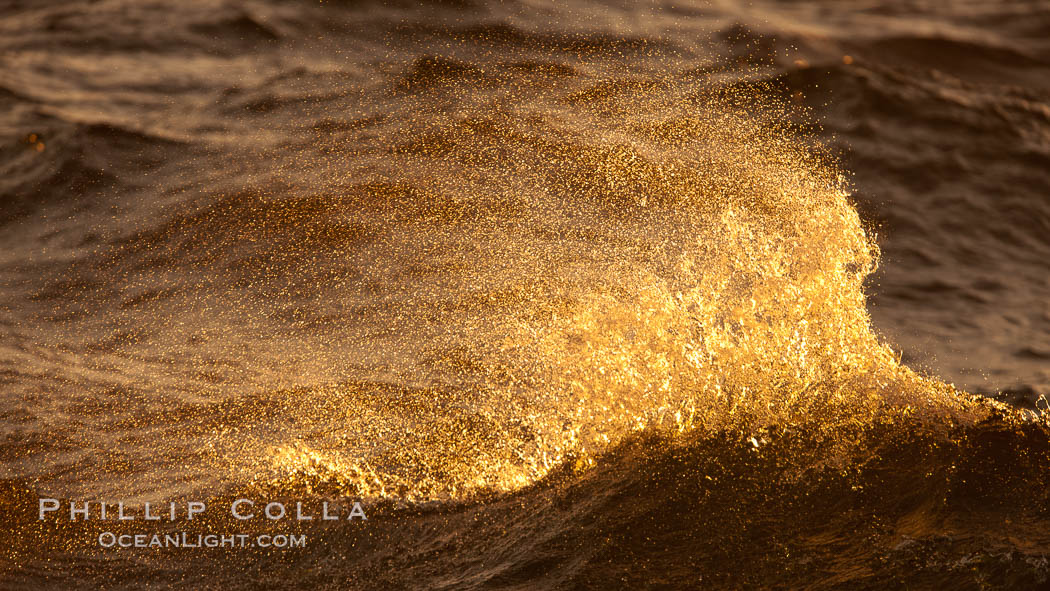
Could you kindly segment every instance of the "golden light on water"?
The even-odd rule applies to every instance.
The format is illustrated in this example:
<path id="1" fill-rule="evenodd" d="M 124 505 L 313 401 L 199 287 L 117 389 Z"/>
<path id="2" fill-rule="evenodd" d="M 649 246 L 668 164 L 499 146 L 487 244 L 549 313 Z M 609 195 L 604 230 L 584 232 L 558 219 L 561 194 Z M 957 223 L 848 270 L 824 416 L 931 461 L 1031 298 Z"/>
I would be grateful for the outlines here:
<path id="1" fill-rule="evenodd" d="M 835 3 L 740 3 L 280 2 L 110 2 L 16 2 L 2 10 L 8 46 L 0 88 L 9 143 L 0 149 L 3 239 L 0 266 L 0 586 L 26 588 L 591 589 L 740 588 L 1036 588 L 1049 579 L 1050 433 L 1047 413 L 1046 219 L 1045 31 L 1026 7 L 880 5 L 837 12 Z M 967 394 L 933 376 L 950 376 L 964 388 L 1019 405 L 1017 409 Z"/>
<path id="2" fill-rule="evenodd" d="M 431 120 L 424 129 L 405 129 L 396 156 L 400 165 L 336 200 L 372 209 L 380 222 L 412 229 L 389 239 L 365 271 L 365 281 L 388 281 L 393 259 L 416 258 L 403 294 L 394 288 L 388 309 L 369 318 L 371 331 L 410 334 L 415 340 L 390 340 L 373 351 L 381 359 L 411 358 L 390 382 L 418 386 L 347 385 L 303 396 L 294 413 L 332 433 L 350 433 L 359 446 L 323 435 L 274 447 L 259 441 L 267 459 L 247 466 L 259 486 L 411 500 L 465 498 L 479 493 L 514 490 L 535 482 L 567 462 L 577 470 L 632 433 L 648 428 L 674 433 L 727 429 L 750 441 L 771 426 L 819 429 L 835 445 L 836 431 L 904 411 L 964 416 L 968 405 L 949 388 L 907 370 L 872 330 L 866 307 L 865 278 L 876 268 L 879 252 L 849 200 L 849 183 L 822 147 L 804 134 L 805 115 L 769 98 L 771 89 L 743 85 L 713 88 L 689 80 L 606 82 L 561 100 L 503 101 Z M 433 89 L 456 69 L 439 60 L 412 75 L 430 92 L 472 92 L 450 83 Z M 560 117 L 572 131 L 556 134 L 533 122 Z"/>

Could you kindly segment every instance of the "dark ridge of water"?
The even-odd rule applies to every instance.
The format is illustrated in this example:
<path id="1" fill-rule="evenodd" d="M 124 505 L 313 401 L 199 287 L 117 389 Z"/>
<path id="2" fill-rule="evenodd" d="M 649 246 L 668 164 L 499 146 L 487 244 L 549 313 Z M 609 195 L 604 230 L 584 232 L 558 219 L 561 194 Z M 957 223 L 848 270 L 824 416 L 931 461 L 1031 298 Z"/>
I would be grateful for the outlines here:
<path id="1" fill-rule="evenodd" d="M 79 585 L 115 589 L 140 585 L 238 589 L 272 585 L 329 588 L 477 589 L 514 586 L 573 587 L 773 588 L 805 582 L 813 589 L 880 589 L 906 582 L 910 588 L 1037 588 L 1047 580 L 1047 462 L 1050 440 L 1046 425 L 1023 424 L 1001 417 L 970 428 L 900 417 L 843 434 L 849 441 L 826 441 L 804 426 L 756 433 L 756 443 L 732 433 L 671 439 L 648 433 L 629 439 L 600 459 L 595 467 L 577 473 L 568 465 L 527 489 L 470 503 L 406 507 L 370 505 L 368 522 L 288 523 L 236 522 L 223 512 L 235 498 L 312 499 L 301 491 L 243 490 L 207 502 L 218 509 L 190 531 L 301 533 L 309 537 L 307 548 L 291 550 L 153 550 L 143 556 L 100 552 L 93 539 L 101 531 L 164 533 L 186 527 L 181 524 L 150 527 L 83 522 L 40 525 L 35 519 L 36 493 L 22 481 L 4 482 L 6 554 L 21 566 L 3 571 L 8 588 L 75 588 Z M 54 560 L 71 554 L 92 565 L 84 571 Z"/>

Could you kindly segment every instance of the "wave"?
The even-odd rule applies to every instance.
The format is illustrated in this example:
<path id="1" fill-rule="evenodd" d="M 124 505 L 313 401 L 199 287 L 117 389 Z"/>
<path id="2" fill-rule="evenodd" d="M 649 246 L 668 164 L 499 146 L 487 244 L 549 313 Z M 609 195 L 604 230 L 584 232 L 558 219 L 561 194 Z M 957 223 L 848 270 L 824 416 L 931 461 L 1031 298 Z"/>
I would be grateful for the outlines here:
<path id="1" fill-rule="evenodd" d="M 887 403 L 919 406 L 935 415 L 961 412 L 953 390 L 909 371 L 871 329 L 863 283 L 880 256 L 850 200 L 848 184 L 822 146 L 808 138 L 800 114 L 760 83 L 702 86 L 665 77 L 597 81 L 556 95 L 525 118 L 495 101 L 456 117 L 418 107 L 429 95 L 421 88 L 405 88 L 381 122 L 349 131 L 386 138 L 374 150 L 366 145 L 322 155 L 322 171 L 379 155 L 386 163 L 326 191 L 265 189 L 207 193 L 172 216 L 132 227 L 81 254 L 67 272 L 50 274 L 29 297 L 51 315 L 91 322 L 92 329 L 68 336 L 67 347 L 114 358 L 132 376 L 149 367 L 173 366 L 194 377 L 183 387 L 214 391 L 238 382 L 239 346 L 306 338 L 305 351 L 327 354 L 333 335 L 357 357 L 374 361 L 397 387 L 378 397 L 370 386 L 376 372 L 354 365 L 350 377 L 276 392 L 283 419 L 326 425 L 317 436 L 274 445 L 258 422 L 247 436 L 207 435 L 203 461 L 238 480 L 297 478 L 305 464 L 337 474 L 370 466 L 386 494 L 408 499 L 460 499 L 482 491 L 512 490 L 536 481 L 570 457 L 598 454 L 638 429 L 753 429 L 821 416 L 829 428 L 879 417 Z M 477 92 L 469 68 L 450 59 L 421 58 L 408 68 L 408 79 L 447 83 L 452 93 Z M 96 126 L 83 129 L 86 144 L 98 135 L 142 145 L 151 139 Z M 201 408 L 177 400 L 172 425 L 184 427 Z M 217 302 L 227 327 L 207 333 Z M 378 442 L 371 448 L 345 447 L 347 439 Z M 197 456 L 188 441 L 176 457 Z M 571 120 L 554 115 L 565 107 L 575 110 Z M 283 169 L 299 166 L 294 154 Z"/>
<path id="2" fill-rule="evenodd" d="M 1047 465 L 1050 437 L 1038 371 L 1013 371 L 1045 365 L 1045 301 L 1047 116 L 1039 44 L 918 34 L 901 23 L 872 34 L 870 9 L 845 33 L 778 24 L 751 28 L 733 8 L 673 9 L 682 29 L 662 18 L 631 25 L 630 11 L 574 29 L 524 5 L 338 3 L 256 2 L 251 8 L 134 6 L 119 2 L 21 9 L 0 25 L 26 52 L 0 81 L 12 139 L 0 151 L 4 259 L 0 267 L 0 385 L 14 393 L 0 410 L 0 588 L 165 587 L 467 588 L 792 587 L 822 589 L 1036 587 L 1047 580 Z M 241 497 L 313 504 L 361 498 L 370 516 L 366 523 L 241 523 L 221 511 L 198 522 L 113 524 L 126 532 L 308 533 L 308 547 L 284 551 L 115 553 L 99 548 L 97 538 L 111 523 L 36 520 L 39 496 L 162 502 L 202 499 L 219 508 Z M 1002 354 L 989 370 L 1015 408 L 971 396 L 921 366 L 950 340 L 977 355 Z M 903 353 L 876 326 L 924 330 L 938 342 Z"/>

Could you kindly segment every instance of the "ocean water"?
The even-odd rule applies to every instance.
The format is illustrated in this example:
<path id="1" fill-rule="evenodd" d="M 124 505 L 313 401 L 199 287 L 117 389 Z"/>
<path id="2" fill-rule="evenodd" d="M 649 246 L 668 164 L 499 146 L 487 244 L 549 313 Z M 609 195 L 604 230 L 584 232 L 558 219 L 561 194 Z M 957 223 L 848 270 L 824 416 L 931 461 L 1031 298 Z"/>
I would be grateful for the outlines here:
<path id="1" fill-rule="evenodd" d="M 0 588 L 625 589 L 1038 589 L 1050 579 L 1050 428 L 1045 415 L 1050 378 L 1050 14 L 1047 2 L 471 2 L 146 1 L 44 2 L 0 3 Z M 300 548 L 118 548 L 99 543 L 105 533 L 305 535 Z M 302 507 L 316 519 L 234 519 L 228 508 L 238 498 Z M 127 505 L 138 520 L 65 519 L 70 501 Z M 343 517 L 359 501 L 369 519 L 320 519 L 327 502 Z M 61 510 L 38 520 L 39 498 L 56 499 Z M 177 518 L 142 520 L 145 502 Z M 188 519 L 194 501 L 209 506 L 204 517 Z"/>

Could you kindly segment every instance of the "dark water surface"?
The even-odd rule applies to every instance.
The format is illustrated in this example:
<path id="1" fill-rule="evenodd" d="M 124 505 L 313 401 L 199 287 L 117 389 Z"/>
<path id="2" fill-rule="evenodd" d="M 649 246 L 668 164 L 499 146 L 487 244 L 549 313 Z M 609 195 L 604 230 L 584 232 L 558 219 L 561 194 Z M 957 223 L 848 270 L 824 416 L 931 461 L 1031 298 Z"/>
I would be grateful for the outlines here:
<path id="1" fill-rule="evenodd" d="M 1050 2 L 519 2 L 97 1 L 0 1 L 0 589 L 183 588 L 481 589 L 485 588 L 1038 589 L 1050 578 L 1050 428 L 1043 413 L 1050 384 Z M 101 532 L 306 534 L 305 549 L 105 549 L 97 541 Z M 206 501 L 209 513 L 199 521 L 69 522 L 68 500 L 129 504 Z M 309 505 L 361 499 L 368 521 L 233 520 L 226 509 L 238 497 Z M 62 499 L 62 512 L 38 521 L 37 497 Z"/>

